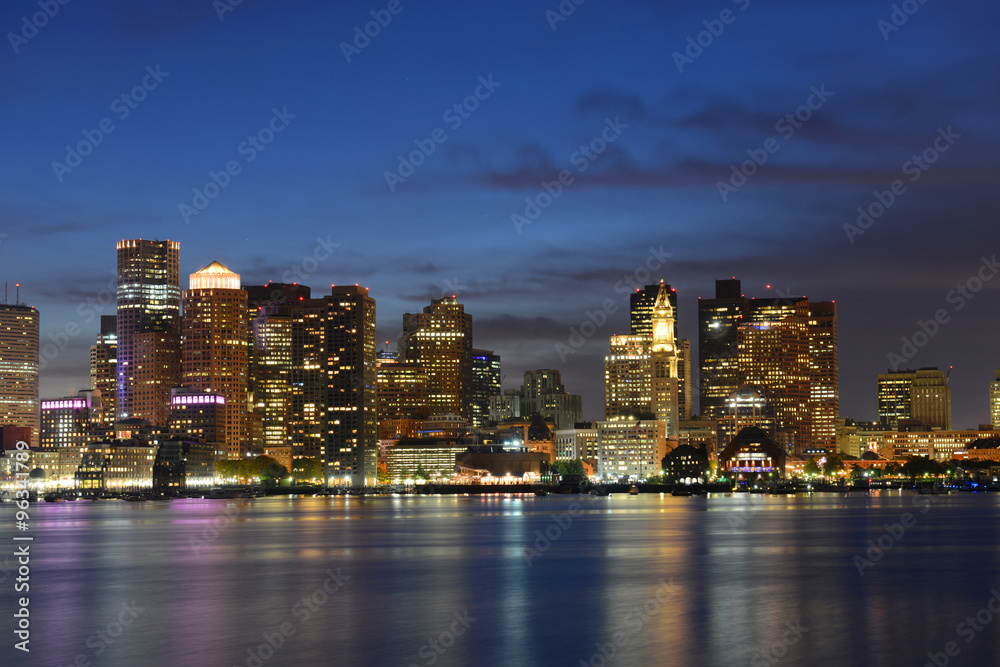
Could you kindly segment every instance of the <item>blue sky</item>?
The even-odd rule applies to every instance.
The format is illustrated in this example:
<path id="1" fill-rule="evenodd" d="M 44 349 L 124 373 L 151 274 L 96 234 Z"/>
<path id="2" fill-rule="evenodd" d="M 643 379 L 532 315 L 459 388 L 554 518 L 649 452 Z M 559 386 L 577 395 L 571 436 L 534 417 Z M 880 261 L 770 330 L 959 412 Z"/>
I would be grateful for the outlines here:
<path id="1" fill-rule="evenodd" d="M 1000 46 L 995 38 L 1000 12 L 995 3 L 927 1 L 885 38 L 877 22 L 891 18 L 892 3 L 696 2 L 670 3 L 586 1 L 552 29 L 545 11 L 558 11 L 559 2 L 399 2 L 399 14 L 386 14 L 389 2 L 244 1 L 220 18 L 211 0 L 67 3 L 27 40 L 11 39 L 39 9 L 37 2 L 13 0 L 0 7 L 1 46 L 0 279 L 22 284 L 22 298 L 42 311 L 43 339 L 76 323 L 81 329 L 43 372 L 42 395 L 61 396 L 86 385 L 87 351 L 99 324 L 80 315 L 114 275 L 115 242 L 124 237 L 180 240 L 183 288 L 188 274 L 218 258 L 251 284 L 277 279 L 312 255 L 319 239 L 340 245 L 303 280 L 321 295 L 331 283 L 361 283 L 377 298 L 380 339 L 396 340 L 404 314 L 456 291 L 475 321 L 475 344 L 499 352 L 510 388 L 526 368 L 559 367 L 569 390 L 583 395 L 586 416 L 602 417 L 602 361 L 609 335 L 627 330 L 627 303 L 614 285 L 644 265 L 653 247 L 671 255 L 652 277 L 678 289 L 680 334 L 696 341 L 696 298 L 712 296 L 715 278 L 740 277 L 748 296 L 766 296 L 766 286 L 839 304 L 842 414 L 866 420 L 875 417 L 875 376 L 927 318 L 944 308 L 950 319 L 913 355 L 910 366 L 953 366 L 955 426 L 987 422 L 987 385 L 1000 361 L 995 327 L 1000 279 L 988 281 L 958 308 L 947 296 L 998 251 Z M 609 298 L 621 306 L 584 346 L 562 361 L 556 347 Z M 907 188 L 852 244 L 844 227 L 898 178 Z M 780 148 L 724 201 L 717 185 L 771 137 Z M 520 234 L 511 220 L 565 169 L 572 182 Z M 445 137 L 404 182 L 390 190 L 384 176 L 439 128 Z M 901 170 L 948 126 L 957 137 L 914 182 Z M 198 215 L 184 216 L 180 209 L 233 160 L 240 169 Z M 70 173 L 52 167 L 106 119 L 115 126 Z M 348 63 L 340 46 L 372 20 L 372 11 L 392 18 Z M 277 108 L 287 123 L 249 162 L 239 146 L 269 125 Z M 578 151 L 617 119 L 620 133 L 580 171 Z M 789 136 L 775 125 L 808 102 L 814 88 L 830 93 Z M 481 77 L 496 83 L 457 126 L 444 115 L 476 92 Z M 706 47 L 679 71 L 674 56 L 700 35 Z M 144 82 L 150 85 L 124 119 L 120 98 Z"/>

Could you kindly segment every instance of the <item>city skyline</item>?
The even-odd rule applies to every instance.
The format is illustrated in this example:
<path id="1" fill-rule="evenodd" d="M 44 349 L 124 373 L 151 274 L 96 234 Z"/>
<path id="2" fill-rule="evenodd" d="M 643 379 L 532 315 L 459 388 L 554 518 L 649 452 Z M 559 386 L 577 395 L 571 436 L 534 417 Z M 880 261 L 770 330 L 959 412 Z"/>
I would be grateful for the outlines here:
<path id="1" fill-rule="evenodd" d="M 43 369 L 40 373 L 40 386 L 39 395 L 41 399 L 48 400 L 75 395 L 78 391 L 89 388 L 92 383 L 89 379 L 92 371 L 89 364 L 91 360 L 89 355 L 85 355 L 80 371 L 86 380 L 74 388 L 68 388 L 61 393 L 46 392 L 46 386 L 58 386 L 53 382 L 46 382 L 45 367 L 65 356 L 66 352 L 73 348 L 69 344 L 64 351 L 58 346 L 59 336 L 54 337 L 47 337 L 42 334 L 39 348 L 44 352 L 40 356 L 42 361 L 41 365 Z M 605 418 L 604 409 L 604 396 L 605 388 L 602 376 L 599 380 L 599 400 L 595 404 L 599 407 L 588 406 L 587 401 L 586 387 L 582 389 L 570 386 L 569 390 L 573 393 L 579 393 L 584 396 L 584 419 L 588 421 L 600 420 Z M 959 423 L 958 419 L 955 420 L 955 428 L 974 428 L 978 425 L 990 423 L 991 419 L 989 398 L 991 389 L 989 383 L 980 388 L 980 392 L 984 397 L 982 401 L 985 405 L 984 414 L 985 418 L 975 422 L 966 424 Z M 520 374 L 527 371 L 536 370 L 531 368 L 515 371 L 508 366 L 503 362 L 502 372 L 504 377 L 511 375 L 513 379 L 503 385 L 503 390 L 517 388 Z M 839 416 L 851 418 L 861 421 L 870 421 L 875 422 L 879 420 L 877 396 L 873 396 L 871 412 L 875 414 L 869 418 L 867 414 L 861 415 L 846 413 L 841 409 Z M 607 351 L 606 338 L 623 335 L 619 332 L 614 332 L 609 325 L 596 327 L 596 332 L 591 339 L 599 341 L 604 340 L 605 355 Z M 386 337 L 381 336 L 388 327 L 379 327 L 378 349 L 389 349 L 395 351 L 397 346 L 398 338 Z M 559 362 L 545 366 L 540 366 L 536 368 L 553 368 L 563 372 L 568 372 L 572 375 L 574 371 L 572 365 L 572 356 L 561 367 Z M 180 265 L 184 267 L 184 258 L 183 245 L 179 242 L 168 239 L 162 243 L 170 242 L 180 257 Z M 875 368 L 870 377 L 873 387 L 872 395 L 877 394 L 877 383 L 879 375 L 885 373 L 886 369 L 879 370 Z M 100 334 L 102 325 L 100 318 L 96 318 L 93 327 L 95 329 L 94 336 L 90 344 L 86 346 L 88 351 Z M 243 280 L 243 287 L 258 291 L 265 287 L 267 283 L 253 284 Z M 697 361 L 699 341 L 696 329 L 692 344 L 694 360 Z M 71 337 L 67 335 L 66 340 L 72 340 L 76 338 L 85 338 L 89 330 L 87 326 L 83 326 L 80 333 Z M 217 267 L 221 270 L 229 270 L 224 266 L 220 267 L 218 261 L 214 260 L 209 265 L 201 267 L 202 271 Z M 559 357 L 559 344 L 566 345 L 568 349 L 572 349 L 572 343 L 568 341 L 564 343 L 557 343 L 553 348 L 555 357 Z M 697 363 L 693 363 L 691 369 L 695 379 L 695 388 L 698 384 L 699 369 Z M 321 290 L 318 294 L 313 285 L 304 285 L 301 287 L 313 289 L 313 299 L 322 298 L 327 295 L 323 295 Z M 47 359 L 44 351 L 46 346 L 49 345 L 48 352 L 59 350 L 53 359 Z M 901 366 L 897 371 L 912 370 L 928 367 L 922 366 Z M 624 321 L 629 324 L 631 318 L 627 304 L 624 309 Z M 474 329 L 483 329 L 475 326 L 476 320 L 475 313 L 466 311 L 466 316 L 471 316 Z M 956 415 L 962 415 L 962 406 L 956 401 L 954 405 Z M 435 302 L 442 300 L 446 303 L 453 301 L 450 294 L 440 299 L 431 299 Z M 466 305 L 460 297 L 454 299 L 461 308 Z M 501 359 L 506 359 L 503 350 L 494 350 Z M 44 321 L 44 313 L 39 313 L 42 324 L 41 330 L 45 332 Z M 658 290 L 661 286 L 654 284 L 649 284 L 642 287 L 654 288 Z M 787 300 L 790 305 L 799 299 L 789 297 Z M 676 296 L 676 291 L 670 293 L 673 301 Z M 728 284 L 732 282 L 731 280 L 722 280 L 721 282 Z M 752 301 L 757 297 L 747 296 L 748 300 Z M 778 297 L 776 303 L 782 303 L 782 297 Z M 676 333 L 677 340 L 680 341 L 681 333 Z M 607 337 L 602 336 L 605 330 L 609 331 Z M 629 292 L 631 299 L 637 292 Z M 769 299 L 761 297 L 761 303 Z M 607 321 L 611 322 L 616 321 L 609 317 Z M 331 284 L 331 291 L 337 286 Z M 692 394 L 698 395 L 697 388 Z M 192 272 L 192 276 L 196 275 L 198 271 Z M 377 301 L 376 294 L 371 297 Z M 83 310 L 91 307 L 84 304 L 80 304 L 87 307 Z M 844 350 L 843 340 L 840 346 Z M 107 318 L 107 314 L 100 317 Z M 735 282 L 739 282 L 738 276 Z M 773 296 L 769 300 L 774 301 Z M 402 326 L 399 333 L 402 334 Z M 176 386 L 182 386 L 183 382 Z M 599 413 L 594 415 L 595 410 Z M 433 304 L 427 308 L 432 308 Z M 701 411 L 696 411 L 697 415 Z M 488 336 L 489 331 L 485 332 Z M 184 271 L 182 267 L 181 274 Z M 385 347 L 388 342 L 388 348 Z M 179 252 L 176 248 L 180 248 Z M 572 334 L 570 331 L 570 339 Z"/>
<path id="2" fill-rule="evenodd" d="M 396 341 L 403 314 L 454 293 L 475 316 L 475 345 L 501 353 L 509 380 L 532 368 L 561 368 L 568 391 L 583 395 L 586 416 L 599 416 L 601 371 L 609 334 L 628 330 L 626 275 L 640 287 L 663 279 L 678 290 L 679 337 L 696 341 L 696 300 L 712 294 L 715 279 L 737 276 L 749 297 L 791 295 L 838 302 L 842 415 L 875 420 L 876 381 L 924 324 L 936 331 L 905 366 L 953 367 L 954 423 L 971 426 L 988 419 L 986 389 L 1000 360 L 1000 344 L 990 332 L 998 287 L 991 232 L 999 204 L 993 186 L 1000 133 L 994 115 L 1000 46 L 990 36 L 1000 8 L 975 2 L 925 3 L 900 25 L 890 24 L 891 7 L 851 1 L 817 12 L 798 3 L 721 2 L 719 7 L 584 3 L 566 17 L 529 1 L 471 9 L 458 2 L 425 9 L 409 4 L 361 48 L 350 44 L 379 8 L 363 4 L 245 2 L 220 15 L 211 3 L 183 0 L 168 7 L 65 6 L 31 37 L 7 50 L 8 85 L 17 91 L 0 109 L 10 142 L 0 187 L 0 275 L 42 311 L 42 340 L 74 323 L 82 330 L 43 372 L 43 396 L 69 395 L 86 383 L 78 358 L 95 340 L 98 311 L 85 323 L 75 309 L 102 294 L 113 277 L 107 248 L 120 238 L 174 238 L 183 242 L 182 276 L 218 260 L 255 285 L 290 275 L 322 292 L 329 283 L 367 285 L 380 304 L 379 341 Z M 561 358 L 557 349 L 590 313 L 609 319 L 593 337 Z M 11 3 L 0 9 L 0 23 L 15 33 L 37 4 Z M 447 53 L 427 47 L 448 42 Z"/>

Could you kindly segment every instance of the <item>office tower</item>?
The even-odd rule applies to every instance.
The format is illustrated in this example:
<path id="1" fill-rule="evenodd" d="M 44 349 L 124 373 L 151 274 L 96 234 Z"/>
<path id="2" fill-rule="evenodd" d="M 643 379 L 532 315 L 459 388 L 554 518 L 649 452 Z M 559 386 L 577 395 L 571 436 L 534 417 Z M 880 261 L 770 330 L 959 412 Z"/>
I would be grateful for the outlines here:
<path id="1" fill-rule="evenodd" d="M 680 419 L 687 422 L 692 418 L 693 404 L 693 379 L 691 373 L 691 358 L 692 354 L 690 340 L 681 338 L 678 342 L 678 386 Z"/>
<path id="2" fill-rule="evenodd" d="M 652 419 L 653 415 L 649 346 L 651 341 L 649 337 L 642 335 L 611 335 L 608 354 L 605 358 L 605 418 L 609 420 L 619 418 Z"/>
<path id="3" fill-rule="evenodd" d="M 250 453 L 247 394 L 248 390 L 248 349 L 247 294 L 240 286 L 240 276 L 218 262 L 213 262 L 190 276 L 189 289 L 183 292 L 182 357 L 182 371 L 181 384 L 188 389 L 219 394 L 225 397 L 225 426 L 220 454 L 232 460 L 242 458 Z"/>
<path id="4" fill-rule="evenodd" d="M 117 386 L 117 327 L 116 316 L 101 316 L 100 325 L 100 332 L 97 337 L 96 342 L 90 349 L 90 387 L 100 393 L 103 408 L 101 421 L 103 426 L 112 427 L 116 420 L 118 409 Z"/>
<path id="5" fill-rule="evenodd" d="M 833 302 L 811 302 L 803 296 L 799 299 L 781 298 L 751 299 L 737 327 L 739 357 L 738 374 L 740 387 L 756 388 L 774 412 L 775 438 L 782 446 L 792 445 L 798 453 L 809 447 L 836 448 L 836 421 L 839 415 L 839 398 L 836 308 Z"/>
<path id="6" fill-rule="evenodd" d="M 901 426 L 951 430 L 951 393 L 946 374 L 938 368 L 922 368 L 918 370 L 907 370 L 891 371 L 877 376 L 878 388 L 878 412 L 880 424 L 889 430 Z"/>
<path id="7" fill-rule="evenodd" d="M 834 451 L 837 443 L 837 421 L 839 417 L 839 367 L 836 306 L 834 302 L 810 302 L 808 329 L 810 379 L 809 412 L 810 436 L 811 446 L 824 448 Z"/>
<path id="8" fill-rule="evenodd" d="M 715 299 L 699 299 L 698 309 L 699 323 L 700 415 L 707 419 L 722 419 L 726 414 L 726 400 L 740 388 L 739 364 L 738 325 L 747 312 L 749 301 L 742 294 L 740 281 L 734 278 L 730 280 L 716 280 Z"/>
<path id="9" fill-rule="evenodd" d="M 951 413 L 951 390 L 948 384 L 948 378 L 942 370 L 935 368 L 921 368 L 915 372 L 911 392 L 911 404 L 910 409 L 912 421 L 931 429 L 951 430 L 952 426 Z"/>
<path id="10" fill-rule="evenodd" d="M 550 369 L 526 370 L 520 392 L 518 414 L 528 419 L 535 414 L 551 419 L 557 429 L 569 429 L 582 420 L 582 399 L 580 395 L 569 394 L 562 383 L 560 371 Z"/>
<path id="11" fill-rule="evenodd" d="M 811 427 L 809 419 L 810 379 L 808 324 L 809 301 L 805 299 L 782 299 L 764 298 L 751 300 L 746 317 L 738 323 L 739 373 L 740 387 L 757 387 L 768 404 L 773 407 L 776 421 L 776 440 L 782 446 L 792 445 L 798 453 L 811 445 Z"/>
<path id="12" fill-rule="evenodd" d="M 909 420 L 911 416 L 910 409 L 911 405 L 910 400 L 915 371 L 911 370 L 899 370 L 877 375 L 877 388 L 878 418 L 880 425 L 888 429 L 896 429 L 900 421 Z"/>
<path id="13" fill-rule="evenodd" d="M 471 426 L 475 428 L 483 428 L 490 425 L 490 396 L 496 395 L 501 392 L 501 367 L 500 356 L 489 350 L 471 349 L 472 385 L 470 395 Z"/>
<path id="14" fill-rule="evenodd" d="M 226 397 L 221 393 L 183 387 L 173 389 L 171 393 L 169 428 L 172 437 L 182 440 L 199 442 L 210 446 L 218 458 L 225 459 L 229 453 L 225 446 L 225 439 L 227 431 L 227 418 Z"/>
<path id="15" fill-rule="evenodd" d="M 662 286 L 666 291 L 674 319 L 674 332 L 678 330 L 679 323 L 676 290 L 661 280 L 661 284 L 646 285 L 642 290 L 638 289 L 630 295 L 630 314 L 631 334 L 635 335 L 640 334 L 653 335 L 653 314 L 656 301 Z M 675 340 L 678 356 L 678 371 L 677 375 L 680 418 L 684 420 L 691 419 L 692 407 L 691 345 L 688 339 Z"/>
<path id="16" fill-rule="evenodd" d="M 404 314 L 403 329 L 398 346 L 401 358 L 413 363 L 419 363 L 427 370 L 430 380 L 430 389 L 428 397 L 429 408 L 432 415 L 455 414 L 467 420 L 471 419 L 472 357 L 472 316 L 464 312 L 464 306 L 454 297 L 445 297 L 431 302 L 421 313 Z"/>
<path id="17" fill-rule="evenodd" d="M 995 369 L 995 381 L 990 384 L 990 409 L 991 423 L 994 429 L 1000 429 L 1000 369 Z"/>
<path id="18" fill-rule="evenodd" d="M 292 439 L 294 456 L 316 457 L 326 463 L 326 473 L 334 484 L 374 484 L 377 454 L 375 301 L 369 297 L 367 287 L 333 287 L 330 296 L 302 300 L 294 310 L 292 373 Z"/>
<path id="19" fill-rule="evenodd" d="M 291 470 L 293 463 L 291 428 L 291 407 L 294 310 L 297 304 L 311 298 L 311 290 L 308 286 L 273 282 L 259 286 L 244 286 L 248 299 L 250 334 L 248 389 L 251 398 L 249 407 L 260 424 L 260 442 L 253 442 L 255 452 L 259 450 Z"/>
<path id="20" fill-rule="evenodd" d="M 180 326 L 179 242 L 136 239 L 120 241 L 117 245 L 117 371 L 118 419 L 140 418 L 159 426 L 166 426 L 169 418 L 170 389 L 179 384 L 181 375 Z"/>
<path id="21" fill-rule="evenodd" d="M 430 381 L 427 371 L 419 364 L 398 361 L 390 358 L 377 359 L 377 408 L 379 439 L 395 439 L 403 437 L 417 437 L 417 432 L 425 419 L 429 418 L 428 395 Z"/>
<path id="22" fill-rule="evenodd" d="M 82 448 L 92 436 L 91 429 L 92 424 L 100 425 L 104 423 L 102 397 L 99 391 L 91 390 L 81 390 L 77 395 L 57 399 L 41 401 L 41 416 L 40 445 L 43 450 L 53 451 L 68 448 Z"/>
<path id="23" fill-rule="evenodd" d="M 39 366 L 40 360 L 39 333 L 40 315 L 36 308 L 17 303 L 13 304 L 3 303 L 0 307 L 0 426 L 25 427 L 30 428 L 30 446 L 39 445 Z"/>

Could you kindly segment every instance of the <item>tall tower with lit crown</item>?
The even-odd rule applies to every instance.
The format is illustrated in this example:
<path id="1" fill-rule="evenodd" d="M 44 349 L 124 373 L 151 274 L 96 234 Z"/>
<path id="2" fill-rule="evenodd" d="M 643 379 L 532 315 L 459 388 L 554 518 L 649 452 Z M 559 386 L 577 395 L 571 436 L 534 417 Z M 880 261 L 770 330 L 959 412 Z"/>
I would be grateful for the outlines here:
<path id="1" fill-rule="evenodd" d="M 661 281 L 660 290 L 652 309 L 652 340 L 650 346 L 650 358 L 652 369 L 651 387 L 653 410 L 658 419 L 667 421 L 667 437 L 679 435 L 679 402 L 678 369 L 679 357 L 676 339 L 674 310 L 670 302 L 668 289 Z"/>
<path id="2" fill-rule="evenodd" d="M 223 450 L 221 454 L 231 459 L 241 458 L 249 453 L 249 437 L 247 388 L 248 366 L 247 292 L 241 289 L 240 276 L 218 262 L 213 262 L 190 276 L 190 288 L 183 293 L 184 315 L 183 313 L 182 384 L 191 389 L 219 394 L 225 397 L 225 424 L 222 440 Z"/>

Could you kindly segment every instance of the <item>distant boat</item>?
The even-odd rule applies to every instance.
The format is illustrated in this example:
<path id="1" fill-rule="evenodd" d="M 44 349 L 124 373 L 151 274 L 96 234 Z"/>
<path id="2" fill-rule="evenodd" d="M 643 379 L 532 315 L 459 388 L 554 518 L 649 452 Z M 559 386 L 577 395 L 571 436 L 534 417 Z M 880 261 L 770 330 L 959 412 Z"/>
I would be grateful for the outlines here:
<path id="1" fill-rule="evenodd" d="M 534 491 L 534 495 L 537 496 L 542 497 L 547 496 L 549 495 L 549 491 L 544 489 L 538 489 Z"/>
<path id="2" fill-rule="evenodd" d="M 592 487 L 589 493 L 592 495 L 598 496 L 605 497 L 610 495 L 610 491 L 604 486 L 596 486 Z"/>
<path id="3" fill-rule="evenodd" d="M 629 494 L 632 495 L 639 495 L 639 489 L 637 485 L 633 484 L 629 490 Z"/>
<path id="4" fill-rule="evenodd" d="M 679 485 L 675 485 L 671 493 L 672 496 L 685 497 L 692 495 L 692 491 L 687 486 Z"/>
<path id="5" fill-rule="evenodd" d="M 49 493 L 44 496 L 44 502 L 61 502 L 63 498 L 57 494 L 53 493 Z"/>

